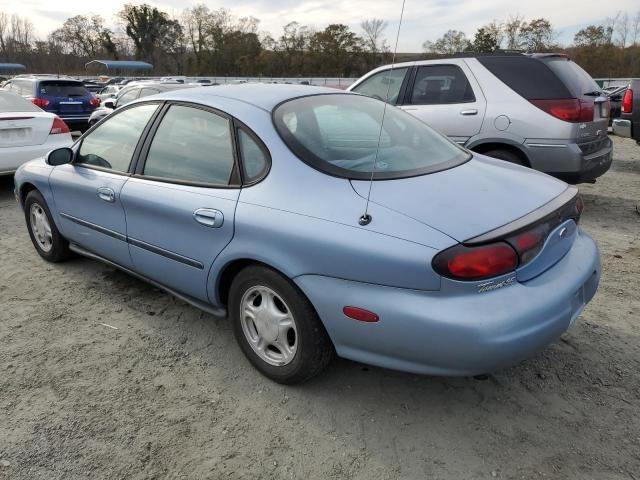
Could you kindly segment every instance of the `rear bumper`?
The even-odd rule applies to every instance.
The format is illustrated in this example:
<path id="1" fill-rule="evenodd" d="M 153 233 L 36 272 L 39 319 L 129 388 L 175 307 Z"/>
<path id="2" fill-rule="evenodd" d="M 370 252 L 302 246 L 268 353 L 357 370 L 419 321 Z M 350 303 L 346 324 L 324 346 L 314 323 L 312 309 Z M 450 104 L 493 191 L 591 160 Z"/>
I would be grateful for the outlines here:
<path id="1" fill-rule="evenodd" d="M 630 120 L 622 119 L 618 118 L 613 120 L 613 132 L 615 135 L 627 138 L 632 138 L 632 124 Z"/>
<path id="2" fill-rule="evenodd" d="M 38 145 L 19 147 L 0 148 L 0 175 L 7 174 L 12 174 L 21 165 L 26 162 L 35 158 L 42 157 L 52 150 L 61 147 L 69 147 L 74 143 L 70 134 L 58 134 L 56 135 L 49 135 L 45 143 Z"/>
<path id="3" fill-rule="evenodd" d="M 542 274 L 529 281 L 482 293 L 470 292 L 461 293 L 431 292 L 395 288 L 312 275 L 299 276 L 295 281 L 311 301 L 323 322 L 340 356 L 372 365 L 422 374 L 449 375 L 472 375 L 494 371 L 520 361 L 559 337 L 576 319 L 584 307 L 595 296 L 600 276 L 600 261 L 597 246 L 587 234 L 579 232 L 572 248 L 557 264 Z M 348 305 L 358 306 L 377 313 L 381 319 L 375 323 L 358 322 L 343 316 L 342 307 Z"/>
<path id="4" fill-rule="evenodd" d="M 528 157 L 532 168 L 539 170 L 572 183 L 590 182 L 602 175 L 610 168 L 613 156 L 613 143 L 608 137 L 603 137 L 595 141 L 579 143 L 548 142 L 528 139 L 524 145 L 527 149 Z"/>

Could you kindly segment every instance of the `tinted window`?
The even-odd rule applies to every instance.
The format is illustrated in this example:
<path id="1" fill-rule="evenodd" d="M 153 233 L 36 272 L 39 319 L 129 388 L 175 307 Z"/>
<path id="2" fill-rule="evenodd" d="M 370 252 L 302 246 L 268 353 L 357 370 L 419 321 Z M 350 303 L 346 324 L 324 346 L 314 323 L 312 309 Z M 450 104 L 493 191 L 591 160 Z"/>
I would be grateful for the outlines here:
<path id="1" fill-rule="evenodd" d="M 96 166 L 110 169 L 121 172 L 128 172 L 129 165 L 140 136 L 149 120 L 157 108 L 156 104 L 148 104 L 134 107 L 113 115 L 104 121 L 83 140 L 76 163 Z"/>
<path id="2" fill-rule="evenodd" d="M 0 112 L 39 112 L 41 109 L 17 94 L 12 92 L 8 92 L 0 91 Z"/>
<path id="3" fill-rule="evenodd" d="M 82 97 L 90 94 L 88 91 L 84 86 L 84 85 L 78 82 L 62 81 L 57 80 L 55 81 L 42 81 L 39 83 L 38 92 L 42 95 L 57 97 Z"/>
<path id="4" fill-rule="evenodd" d="M 387 70 L 374 74 L 352 90 L 364 95 L 382 100 L 389 99 L 389 103 L 396 104 L 402 83 L 408 68 L 401 68 L 392 70 Z"/>
<path id="5" fill-rule="evenodd" d="M 470 155 L 414 117 L 395 107 L 389 105 L 383 115 L 385 103 L 359 95 L 327 94 L 294 99 L 279 106 L 274 113 L 275 126 L 285 142 L 299 158 L 317 168 L 333 175 L 357 179 L 369 179 L 375 162 L 374 179 L 399 178 L 427 173 L 454 166 L 467 160 Z"/>
<path id="6" fill-rule="evenodd" d="M 575 63 L 564 57 L 546 57 L 543 61 L 560 79 L 576 98 L 582 97 L 585 93 L 596 92 L 601 90 L 597 84 L 588 73 Z"/>
<path id="7" fill-rule="evenodd" d="M 238 138 L 247 181 L 253 180 L 260 176 L 267 166 L 268 160 L 264 151 L 248 133 L 241 129 L 238 129 Z"/>
<path id="8" fill-rule="evenodd" d="M 140 91 L 140 89 L 135 88 L 125 92 L 118 96 L 117 101 L 118 106 L 121 106 L 134 100 L 137 98 Z"/>
<path id="9" fill-rule="evenodd" d="M 524 56 L 481 56 L 476 59 L 506 85 L 527 100 L 542 99 L 553 99 L 572 98 L 572 95 L 562 82 L 547 65 L 538 59 Z"/>
<path id="10" fill-rule="evenodd" d="M 466 76 L 458 66 L 452 65 L 435 65 L 433 66 L 423 66 L 418 68 L 413 88 L 410 99 L 411 104 L 425 105 L 442 104 L 471 103 L 475 101 L 475 97 L 472 89 Z"/>
<path id="11" fill-rule="evenodd" d="M 192 182 L 228 185 L 234 163 L 234 158 L 230 125 L 229 120 L 208 111 L 184 106 L 171 106 L 162 121 L 156 132 L 148 154 L 144 169 L 144 175 Z"/>

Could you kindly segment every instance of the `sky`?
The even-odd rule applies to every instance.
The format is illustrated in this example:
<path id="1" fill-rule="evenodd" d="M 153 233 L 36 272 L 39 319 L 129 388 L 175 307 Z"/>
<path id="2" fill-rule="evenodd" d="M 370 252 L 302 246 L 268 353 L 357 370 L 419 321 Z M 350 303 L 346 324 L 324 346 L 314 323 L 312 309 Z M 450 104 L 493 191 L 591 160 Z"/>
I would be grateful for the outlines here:
<path id="1" fill-rule="evenodd" d="M 558 34 L 558 40 L 563 44 L 569 44 L 578 30 L 589 24 L 600 23 L 617 11 L 627 11 L 631 17 L 640 9 L 639 0 L 616 0 L 614 8 L 604 8 L 602 0 L 515 0 L 406 0 L 404 19 L 400 33 L 398 52 L 420 52 L 423 41 L 436 39 L 449 29 L 462 30 L 471 38 L 477 28 L 493 20 L 503 20 L 512 15 L 520 15 L 526 18 L 546 17 L 550 20 Z M 176 16 L 185 8 L 202 3 L 212 9 L 227 8 L 237 16 L 254 16 L 260 19 L 260 30 L 269 32 L 275 37 L 279 36 L 285 24 L 294 21 L 320 29 L 330 23 L 347 23 L 356 33 L 360 31 L 360 22 L 366 18 L 382 18 L 389 22 L 385 35 L 393 49 L 403 0 L 235 0 L 231 1 L 215 0 L 147 0 L 146 2 Z M 116 24 L 115 14 L 126 2 L 122 0 L 69 0 L 55 1 L 47 0 L 1 0 L 0 11 L 15 13 L 28 18 L 33 22 L 38 35 L 44 37 L 52 30 L 59 27 L 68 17 L 80 14 L 100 14 L 111 24 Z M 138 0 L 134 0 L 128 3 L 145 3 Z"/>

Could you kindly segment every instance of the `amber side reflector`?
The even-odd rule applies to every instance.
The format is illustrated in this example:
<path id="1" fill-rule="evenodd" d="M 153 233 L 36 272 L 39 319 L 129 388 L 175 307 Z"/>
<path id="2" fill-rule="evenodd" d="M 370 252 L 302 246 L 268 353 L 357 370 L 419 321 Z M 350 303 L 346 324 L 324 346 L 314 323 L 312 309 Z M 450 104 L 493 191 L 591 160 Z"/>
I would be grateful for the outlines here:
<path id="1" fill-rule="evenodd" d="M 345 306 L 343 309 L 343 313 L 348 317 L 355 320 L 359 321 L 368 322 L 375 322 L 379 321 L 379 316 L 372 312 L 361 308 L 349 306 Z"/>

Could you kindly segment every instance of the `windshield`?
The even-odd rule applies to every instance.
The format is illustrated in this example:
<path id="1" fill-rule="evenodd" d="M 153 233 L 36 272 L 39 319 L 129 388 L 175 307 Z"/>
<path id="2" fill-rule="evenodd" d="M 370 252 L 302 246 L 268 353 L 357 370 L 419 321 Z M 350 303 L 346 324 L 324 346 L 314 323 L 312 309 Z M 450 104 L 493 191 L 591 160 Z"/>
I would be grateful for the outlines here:
<path id="1" fill-rule="evenodd" d="M 294 99 L 281 104 L 274 112 L 275 126 L 284 141 L 297 156 L 310 165 L 331 175 L 354 179 L 369 179 L 375 162 L 374 179 L 389 179 L 420 175 L 453 167 L 468 160 L 471 155 L 414 117 L 395 107 L 387 105 L 383 120 L 384 102 L 360 95 L 348 94 L 322 94 Z M 378 143 L 380 148 L 376 159 Z"/>

